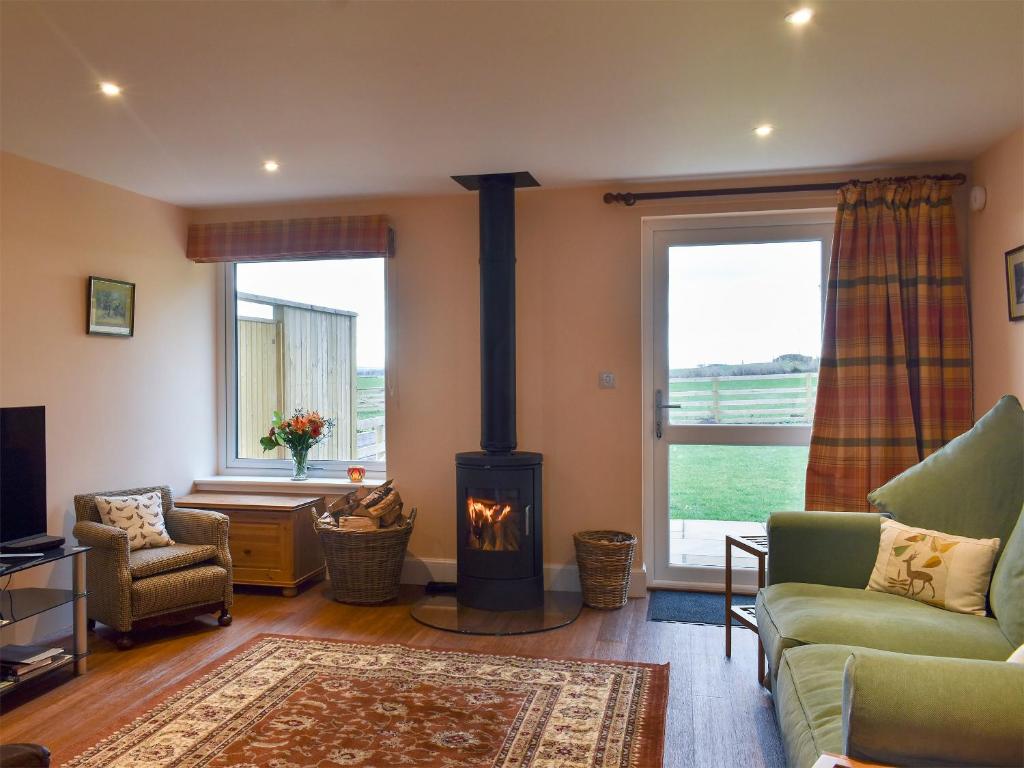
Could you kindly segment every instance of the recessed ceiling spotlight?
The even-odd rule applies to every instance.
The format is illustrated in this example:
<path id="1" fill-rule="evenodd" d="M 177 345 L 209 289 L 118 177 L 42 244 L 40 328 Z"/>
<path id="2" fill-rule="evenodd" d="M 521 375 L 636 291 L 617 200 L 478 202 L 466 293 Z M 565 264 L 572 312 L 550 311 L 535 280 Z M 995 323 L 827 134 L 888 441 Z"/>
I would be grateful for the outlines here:
<path id="1" fill-rule="evenodd" d="M 754 133 L 759 137 L 763 138 L 768 136 L 774 131 L 774 126 L 766 123 L 759 126 L 754 129 Z"/>
<path id="2" fill-rule="evenodd" d="M 105 96 L 112 97 L 119 96 L 122 92 L 122 88 L 115 83 L 108 81 L 103 81 L 99 83 L 99 89 Z"/>
<path id="3" fill-rule="evenodd" d="M 279 163 L 275 160 L 271 160 L 264 161 L 263 166 L 264 170 L 269 173 L 274 173 L 278 171 L 280 167 Z"/>
<path id="4" fill-rule="evenodd" d="M 802 26 L 810 22 L 814 15 L 814 11 L 812 9 L 804 7 L 790 13 L 785 16 L 785 21 L 795 26 Z"/>

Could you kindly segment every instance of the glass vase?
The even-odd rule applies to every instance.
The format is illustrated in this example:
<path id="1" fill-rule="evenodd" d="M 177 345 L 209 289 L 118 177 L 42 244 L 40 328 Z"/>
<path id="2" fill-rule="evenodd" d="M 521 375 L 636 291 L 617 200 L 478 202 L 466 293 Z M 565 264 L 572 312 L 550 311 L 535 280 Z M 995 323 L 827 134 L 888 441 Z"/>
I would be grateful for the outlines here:
<path id="1" fill-rule="evenodd" d="M 308 449 L 292 449 L 291 453 L 293 462 L 293 474 L 291 478 L 292 481 L 304 481 L 308 479 Z"/>

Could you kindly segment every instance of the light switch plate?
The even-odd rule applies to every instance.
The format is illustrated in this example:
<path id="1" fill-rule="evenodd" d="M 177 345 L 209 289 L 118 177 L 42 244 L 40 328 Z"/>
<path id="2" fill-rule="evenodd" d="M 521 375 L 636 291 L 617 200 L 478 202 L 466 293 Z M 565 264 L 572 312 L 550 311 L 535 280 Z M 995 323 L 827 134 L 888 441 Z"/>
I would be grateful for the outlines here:
<path id="1" fill-rule="evenodd" d="M 608 371 L 600 371 L 598 378 L 598 386 L 602 389 L 614 389 L 616 386 L 616 382 L 615 373 Z"/>

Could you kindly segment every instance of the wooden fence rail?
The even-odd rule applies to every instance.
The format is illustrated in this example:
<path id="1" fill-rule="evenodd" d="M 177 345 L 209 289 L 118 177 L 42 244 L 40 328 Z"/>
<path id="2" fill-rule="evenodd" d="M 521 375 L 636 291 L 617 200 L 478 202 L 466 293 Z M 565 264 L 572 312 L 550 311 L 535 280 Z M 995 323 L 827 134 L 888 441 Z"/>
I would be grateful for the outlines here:
<path id="1" fill-rule="evenodd" d="M 357 420 L 356 449 L 356 459 L 362 459 L 383 461 L 386 455 L 385 440 L 385 420 L 383 416 L 368 418 Z"/>
<path id="2" fill-rule="evenodd" d="M 813 418 L 818 372 L 805 372 L 790 374 L 674 378 L 670 379 L 670 404 L 681 405 L 680 409 L 671 412 L 671 424 L 809 424 Z M 763 386 L 769 382 L 775 382 L 783 380 L 784 386 Z M 740 382 L 749 383 L 746 387 Z"/>

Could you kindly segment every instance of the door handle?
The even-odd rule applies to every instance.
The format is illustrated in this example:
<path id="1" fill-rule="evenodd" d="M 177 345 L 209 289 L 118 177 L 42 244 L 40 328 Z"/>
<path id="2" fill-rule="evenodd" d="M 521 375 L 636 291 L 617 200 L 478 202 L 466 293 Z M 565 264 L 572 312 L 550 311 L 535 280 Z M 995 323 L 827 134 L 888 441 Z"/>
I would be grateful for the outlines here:
<path id="1" fill-rule="evenodd" d="M 657 389 L 655 393 L 655 419 L 656 435 L 657 439 L 661 439 L 663 435 L 663 422 L 662 411 L 668 409 L 678 409 L 682 407 L 678 404 L 669 404 L 665 402 L 663 390 Z"/>
<path id="2" fill-rule="evenodd" d="M 530 521 L 532 510 L 532 505 L 526 505 L 524 512 L 525 520 L 525 536 L 528 537 L 530 536 Z"/>

